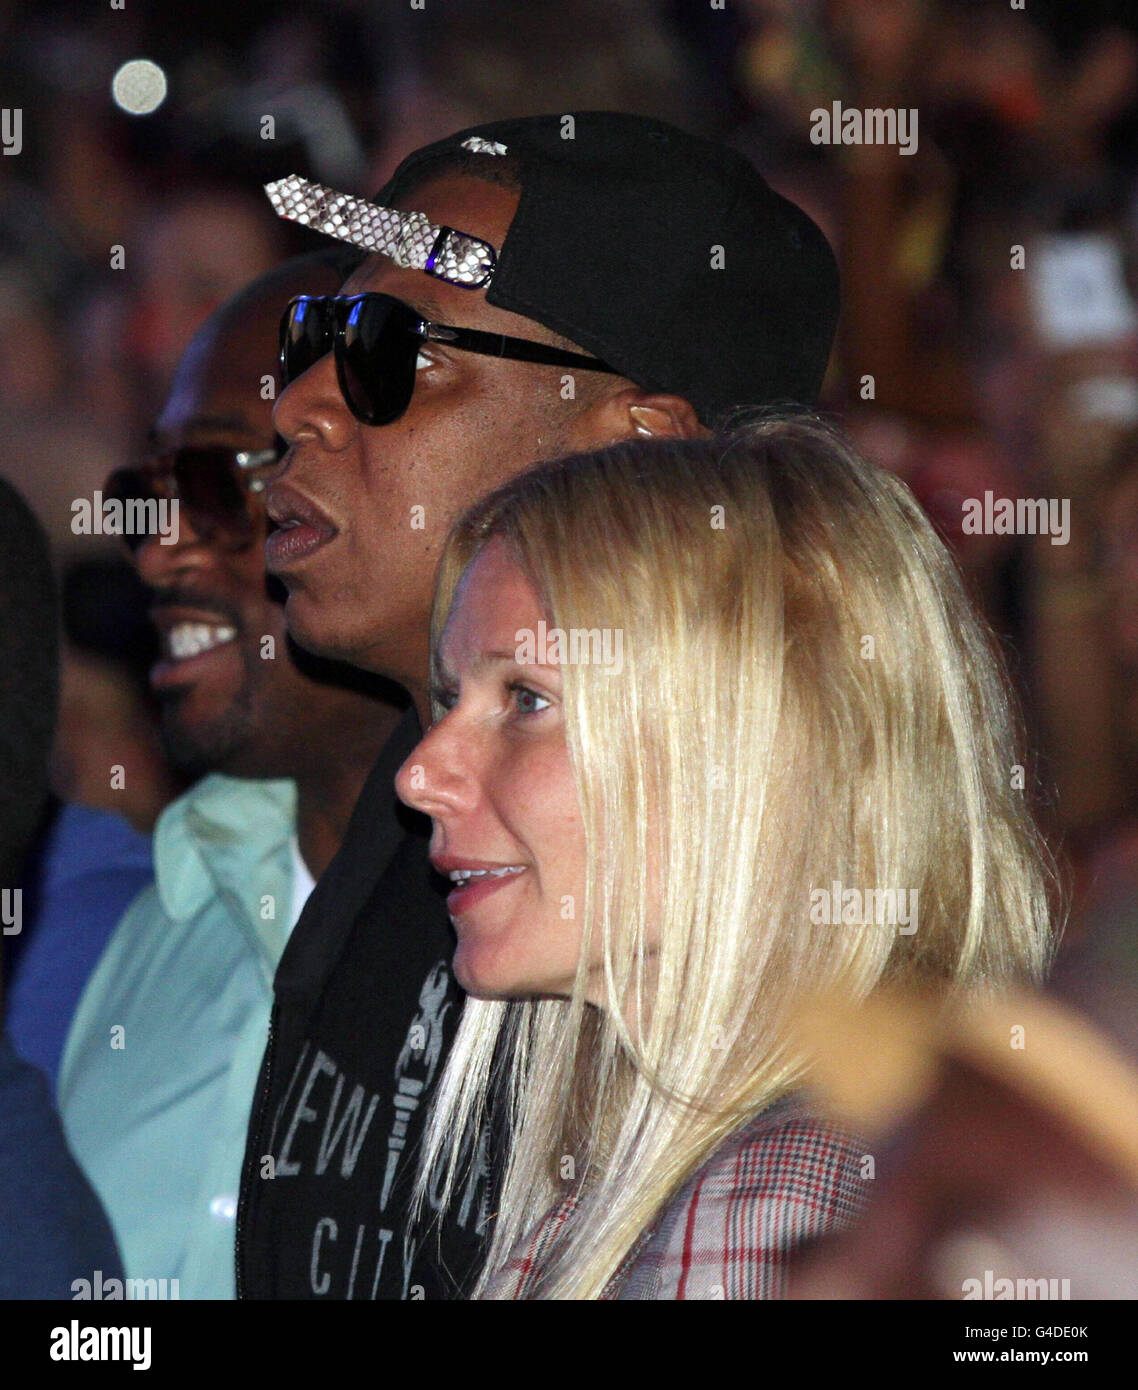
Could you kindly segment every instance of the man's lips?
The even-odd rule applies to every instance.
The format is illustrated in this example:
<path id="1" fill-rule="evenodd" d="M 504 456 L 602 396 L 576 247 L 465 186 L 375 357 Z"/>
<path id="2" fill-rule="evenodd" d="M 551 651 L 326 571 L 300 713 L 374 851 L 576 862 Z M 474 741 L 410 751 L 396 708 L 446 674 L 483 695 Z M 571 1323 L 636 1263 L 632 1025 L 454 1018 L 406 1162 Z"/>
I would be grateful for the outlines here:
<path id="1" fill-rule="evenodd" d="M 266 566 L 270 572 L 276 573 L 288 568 L 321 548 L 336 537 L 339 529 L 313 501 L 286 484 L 273 484 L 267 491 L 266 513 L 277 529 L 271 532 L 266 542 Z"/>
<path id="2" fill-rule="evenodd" d="M 163 657 L 150 671 L 151 686 L 156 690 L 175 685 L 184 685 L 198 677 L 212 662 L 216 653 L 235 644 L 238 636 L 238 625 L 228 616 L 215 610 L 168 605 L 152 608 L 151 616 L 160 634 Z"/>
<path id="3" fill-rule="evenodd" d="M 503 862 L 485 861 L 446 854 L 432 854 L 429 860 L 437 872 L 448 878 L 456 885 L 447 898 L 447 906 L 452 916 L 469 909 L 491 894 L 514 882 L 525 872 L 528 866 Z"/>

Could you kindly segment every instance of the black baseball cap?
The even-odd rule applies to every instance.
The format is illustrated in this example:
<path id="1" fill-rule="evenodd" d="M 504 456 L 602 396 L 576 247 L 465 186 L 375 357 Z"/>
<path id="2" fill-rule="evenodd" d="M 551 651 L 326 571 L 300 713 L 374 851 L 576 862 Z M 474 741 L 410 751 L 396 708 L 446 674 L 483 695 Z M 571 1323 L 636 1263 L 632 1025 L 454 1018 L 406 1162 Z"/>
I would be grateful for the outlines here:
<path id="1" fill-rule="evenodd" d="M 639 386 L 684 396 L 709 427 L 736 406 L 814 406 L 832 347 L 839 309 L 838 269 L 832 250 L 818 227 L 801 209 L 774 191 L 742 153 L 653 119 L 613 112 L 579 112 L 507 120 L 471 127 L 409 154 L 375 199 L 384 206 L 402 198 L 432 175 L 432 167 L 456 155 L 489 160 L 510 155 L 520 170 L 521 198 L 485 293 L 488 303 L 535 320 L 606 361 Z"/>

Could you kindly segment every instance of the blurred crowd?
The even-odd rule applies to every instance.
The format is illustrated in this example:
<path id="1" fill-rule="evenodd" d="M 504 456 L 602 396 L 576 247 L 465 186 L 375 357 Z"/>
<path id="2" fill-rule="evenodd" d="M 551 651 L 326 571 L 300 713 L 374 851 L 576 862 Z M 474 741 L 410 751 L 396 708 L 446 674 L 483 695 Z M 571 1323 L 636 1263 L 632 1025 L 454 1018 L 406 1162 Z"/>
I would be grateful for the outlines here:
<path id="1" fill-rule="evenodd" d="M 987 0 L 729 0 L 725 8 L 689 0 L 427 0 L 422 10 L 395 0 L 248 0 L 242 7 L 180 0 L 112 8 L 42 0 L 33 9 L 0 2 L 0 94 L 22 113 L 22 149 L 0 158 L 0 472 L 23 493 L 49 533 L 63 584 L 64 658 L 53 789 L 57 798 L 116 811 L 145 833 L 184 785 L 163 760 L 146 673 L 156 654 L 144 590 L 112 539 L 73 534 L 71 504 L 140 455 L 179 358 L 197 327 L 224 300 L 313 238 L 274 217 L 260 185 L 289 172 L 369 195 L 409 150 L 473 122 L 551 111 L 609 108 L 656 116 L 734 144 L 825 230 L 841 261 L 844 311 L 822 403 L 875 460 L 904 477 L 953 546 L 979 605 L 1002 640 L 1037 762 L 1024 776 L 1066 876 L 1071 915 L 1057 983 L 1138 1054 L 1138 537 L 1138 15 L 1120 0 L 1014 5 Z M 844 108 L 910 108 L 919 114 L 917 149 L 907 158 L 886 146 L 812 143 L 812 114 L 838 95 Z M 983 497 L 1068 499 L 1069 538 L 966 533 L 962 503 Z M 131 115 L 109 99 L 114 72 L 139 56 L 165 71 L 170 95 L 152 115 Z M 127 764 L 125 790 L 107 787 L 109 762 Z"/>

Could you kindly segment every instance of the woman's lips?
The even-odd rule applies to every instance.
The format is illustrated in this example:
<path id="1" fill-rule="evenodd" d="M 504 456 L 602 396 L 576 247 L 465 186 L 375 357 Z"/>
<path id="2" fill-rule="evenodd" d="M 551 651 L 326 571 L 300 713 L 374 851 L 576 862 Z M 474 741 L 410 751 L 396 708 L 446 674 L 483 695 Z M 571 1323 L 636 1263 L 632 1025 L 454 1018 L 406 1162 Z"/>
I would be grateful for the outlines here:
<path id="1" fill-rule="evenodd" d="M 446 899 L 448 910 L 452 916 L 469 910 L 491 894 L 523 877 L 525 870 L 521 868 L 519 872 L 505 874 L 499 877 L 489 876 L 473 879 L 464 887 L 454 888 Z"/>

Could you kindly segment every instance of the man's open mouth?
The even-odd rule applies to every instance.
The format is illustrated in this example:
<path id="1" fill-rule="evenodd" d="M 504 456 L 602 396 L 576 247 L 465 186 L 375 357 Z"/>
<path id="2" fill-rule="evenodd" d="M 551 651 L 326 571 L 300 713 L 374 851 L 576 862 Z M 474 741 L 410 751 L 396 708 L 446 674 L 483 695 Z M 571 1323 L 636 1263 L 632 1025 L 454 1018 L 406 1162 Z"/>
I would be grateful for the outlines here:
<path id="1" fill-rule="evenodd" d="M 198 655 L 234 641 L 237 635 L 236 627 L 226 624 L 212 624 L 201 622 L 180 622 L 162 635 L 163 654 L 168 660 L 179 661 Z"/>
<path id="2" fill-rule="evenodd" d="M 272 486 L 268 492 L 267 515 L 274 527 L 267 537 L 265 551 L 267 568 L 272 574 L 282 571 L 323 547 L 337 535 L 337 529 L 316 504 L 286 484 Z"/>
<path id="3" fill-rule="evenodd" d="M 205 672 L 197 672 L 192 662 L 237 643 L 240 629 L 235 614 L 211 608 L 187 595 L 159 600 L 152 609 L 151 615 L 159 634 L 161 657 L 150 672 L 151 686 L 157 691 L 172 686 L 183 685 L 189 679 L 195 680 Z"/>

